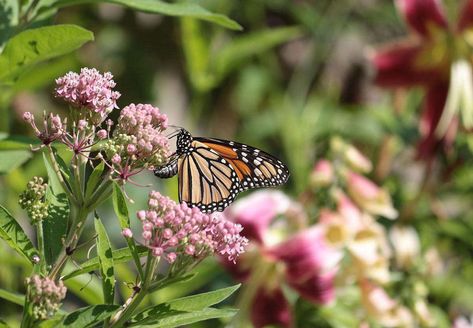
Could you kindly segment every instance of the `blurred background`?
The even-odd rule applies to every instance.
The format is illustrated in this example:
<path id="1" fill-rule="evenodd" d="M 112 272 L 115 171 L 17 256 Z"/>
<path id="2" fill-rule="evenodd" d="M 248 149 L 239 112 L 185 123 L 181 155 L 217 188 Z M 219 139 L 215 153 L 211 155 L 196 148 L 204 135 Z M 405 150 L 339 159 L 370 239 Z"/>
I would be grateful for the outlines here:
<path id="1" fill-rule="evenodd" d="M 390 294 L 402 299 L 409 299 L 413 289 L 405 290 L 404 286 L 421 280 L 434 323 L 419 326 L 449 327 L 457 318 L 473 314 L 473 217 L 471 205 L 473 190 L 473 171 L 469 135 L 460 134 L 448 153 L 436 155 L 431 166 L 431 178 L 420 197 L 418 191 L 422 182 L 425 162 L 415 158 L 415 148 L 419 139 L 418 125 L 423 92 L 416 89 L 406 91 L 381 89 L 372 83 L 375 72 L 370 59 L 377 46 L 406 35 L 408 31 L 391 0 L 239 0 L 204 0 L 199 3 L 211 11 L 223 14 L 238 22 L 244 30 L 233 31 L 205 21 L 143 13 L 110 4 L 72 6 L 60 10 L 54 19 L 54 23 L 76 24 L 94 32 L 95 40 L 73 53 L 37 66 L 26 76 L 2 105 L 9 113 L 2 121 L 6 139 L 34 143 L 34 134 L 21 118 L 23 112 L 30 111 L 39 115 L 44 110 L 62 113 L 64 105 L 53 98 L 54 79 L 68 72 L 90 67 L 112 72 L 122 95 L 118 102 L 121 108 L 130 103 L 151 103 L 168 115 L 171 124 L 183 126 L 195 135 L 235 140 L 260 148 L 278 157 L 288 165 L 291 175 L 288 184 L 279 188 L 295 200 L 312 188 L 309 177 L 316 162 L 329 155 L 331 139 L 336 136 L 355 146 L 372 161 L 374 169 L 368 175 L 371 180 L 385 187 L 391 196 L 395 208 L 404 213 L 403 222 L 415 228 L 423 257 L 428 249 L 435 248 L 441 270 L 427 281 L 418 275 L 419 267 L 395 271 Z M 33 176 L 46 176 L 40 152 L 32 153 L 26 148 L 11 154 L 19 163 L 0 167 L 0 202 L 28 229 L 26 213 L 19 208 L 18 196 Z M 323 306 L 303 303 L 297 305 L 298 327 L 362 327 L 353 305 L 341 304 L 331 312 L 322 310 Z M 196 280 L 154 293 L 152 298 L 157 301 L 231 285 L 233 279 L 214 259 L 200 265 Z M 24 291 L 23 279 L 29 272 L 26 264 L 0 240 L 0 289 Z M 100 303 L 101 295 L 98 279 L 91 275 L 83 275 L 69 281 L 69 293 L 65 308 L 72 309 L 87 303 Z M 177 179 L 159 180 L 149 173 L 144 173 L 135 179 L 177 199 Z M 125 245 L 109 205 L 99 209 L 116 249 Z M 131 213 L 146 207 L 148 189 L 129 185 L 125 188 L 135 203 L 130 205 Z M 21 308 L 0 298 L 0 317 L 14 326 L 20 320 Z M 84 260 L 94 234 L 92 225 L 83 237 L 86 245 L 73 255 L 79 260 Z M 134 274 L 126 265 L 120 264 L 116 273 L 122 281 L 134 281 Z M 316 204 L 307 210 L 310 222 L 317 222 L 319 212 Z M 199 327 L 216 327 L 224 324 L 213 320 L 193 325 Z M 380 223 L 388 229 L 394 222 L 383 218 Z M 353 320 L 337 320 L 337 313 L 342 313 Z M 129 293 L 129 286 L 120 285 L 124 293 Z M 371 322 L 371 327 L 383 327 L 380 323 Z M 9 162 L 5 156 L 0 162 Z"/>

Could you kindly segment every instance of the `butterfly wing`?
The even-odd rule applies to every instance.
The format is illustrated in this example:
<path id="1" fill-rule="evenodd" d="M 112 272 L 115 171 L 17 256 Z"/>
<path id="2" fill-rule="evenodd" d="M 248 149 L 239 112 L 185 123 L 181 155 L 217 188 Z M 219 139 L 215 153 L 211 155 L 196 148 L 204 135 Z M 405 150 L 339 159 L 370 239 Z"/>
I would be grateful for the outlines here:
<path id="1" fill-rule="evenodd" d="M 280 160 L 269 154 L 259 149 L 243 144 L 231 141 L 213 138 L 193 138 L 197 141 L 208 147 L 230 163 L 237 174 L 239 181 L 239 191 L 255 188 L 277 186 L 285 183 L 288 179 L 290 174 L 288 168 Z"/>
<path id="2" fill-rule="evenodd" d="M 179 173 L 179 200 L 186 202 L 190 207 L 195 206 L 204 212 L 222 211 L 226 207 L 233 201 L 240 189 L 239 179 L 237 173 L 229 162 L 215 151 L 203 143 L 195 140 L 191 144 L 190 152 L 180 157 L 177 164 Z"/>

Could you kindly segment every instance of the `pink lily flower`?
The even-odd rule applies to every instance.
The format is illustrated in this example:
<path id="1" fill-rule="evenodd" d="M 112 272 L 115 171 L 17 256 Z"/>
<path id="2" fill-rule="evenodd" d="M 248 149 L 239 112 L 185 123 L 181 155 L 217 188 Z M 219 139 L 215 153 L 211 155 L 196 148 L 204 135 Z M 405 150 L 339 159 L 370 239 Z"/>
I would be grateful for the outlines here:
<path id="1" fill-rule="evenodd" d="M 245 300 L 251 312 L 249 316 L 256 328 L 274 324 L 290 328 L 292 324 L 292 310 L 289 302 L 285 297 L 280 286 L 284 284 L 298 292 L 300 296 L 316 304 L 327 304 L 335 298 L 334 281 L 338 263 L 341 258 L 341 252 L 334 249 L 326 242 L 323 229 L 316 225 L 300 231 L 291 228 L 290 215 L 287 215 L 296 204 L 281 192 L 275 191 L 259 191 L 239 201 L 226 211 L 227 218 L 243 226 L 243 234 L 250 239 L 250 245 L 247 252 L 235 264 L 226 262 L 225 266 L 238 280 L 247 282 L 255 290 L 251 299 Z"/>
<path id="2" fill-rule="evenodd" d="M 466 1 L 456 26 L 449 25 L 440 0 L 396 0 L 397 7 L 411 30 L 410 35 L 406 38 L 387 45 L 376 52 L 373 58 L 373 62 L 377 72 L 374 82 L 383 87 L 394 88 L 400 87 L 409 88 L 417 86 L 422 87 L 425 91 L 425 95 L 419 127 L 421 138 L 418 148 L 418 157 L 427 159 L 431 158 L 440 147 L 451 145 L 455 137 L 458 123 L 457 114 L 461 110 L 463 124 L 467 129 L 473 126 L 473 82 L 471 63 L 471 46 L 473 42 L 470 29 L 473 25 L 473 0 Z"/>

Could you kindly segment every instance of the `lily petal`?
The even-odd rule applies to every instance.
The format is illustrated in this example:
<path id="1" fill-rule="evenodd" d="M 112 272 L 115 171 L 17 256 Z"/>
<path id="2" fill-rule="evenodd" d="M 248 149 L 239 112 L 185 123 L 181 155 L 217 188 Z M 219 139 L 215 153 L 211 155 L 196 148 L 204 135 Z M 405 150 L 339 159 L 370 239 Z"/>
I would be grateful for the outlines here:
<path id="1" fill-rule="evenodd" d="M 458 29 L 459 31 L 463 31 L 473 26 L 473 0 L 467 0 L 463 8 L 460 13 L 460 16 L 458 25 Z"/>
<path id="2" fill-rule="evenodd" d="M 404 17 L 410 28 L 419 34 L 424 37 L 429 37 L 432 27 L 447 29 L 448 25 L 441 2 L 440 0 L 397 0 L 396 2 L 398 9 Z"/>
<path id="3" fill-rule="evenodd" d="M 270 325 L 278 325 L 284 327 L 290 327 L 292 320 L 292 314 L 288 303 L 281 289 L 279 288 L 272 290 L 268 290 L 261 287 L 257 292 L 253 301 L 251 317 L 251 320 L 255 328 L 261 328 Z"/>
<path id="4" fill-rule="evenodd" d="M 241 224 L 244 228 L 242 234 L 249 239 L 260 244 L 264 244 L 265 234 L 272 220 L 276 218 L 277 215 L 285 213 L 289 208 L 291 204 L 291 200 L 283 193 L 279 191 L 261 191 L 253 193 L 249 196 L 238 201 L 231 207 L 226 210 L 225 214 L 228 219 L 234 222 Z"/>
<path id="5" fill-rule="evenodd" d="M 288 281 L 288 283 L 294 290 L 298 291 L 301 296 L 306 299 L 314 303 L 319 304 L 327 304 L 334 300 L 335 296 L 335 286 L 334 288 L 335 271 L 323 274 L 315 274 L 303 281 Z"/>
<path id="6" fill-rule="evenodd" d="M 419 59 L 424 50 L 424 46 L 421 42 L 414 40 L 405 40 L 389 44 L 378 50 L 373 57 L 372 61 L 376 69 L 375 83 L 383 87 L 408 87 L 422 85 L 427 85 L 439 79 L 443 76 L 443 72 L 436 67 L 423 67 L 419 65 Z"/>
<path id="7" fill-rule="evenodd" d="M 458 123 L 457 119 L 452 120 L 444 138 L 438 137 L 436 131 L 438 125 L 444 109 L 448 93 L 449 87 L 448 81 L 443 81 L 429 87 L 425 97 L 422 115 L 421 115 L 419 128 L 421 136 L 421 140 L 417 148 L 418 158 L 425 159 L 431 158 L 436 152 L 440 146 L 444 143 L 448 146 L 453 140 L 455 136 Z"/>
<path id="8" fill-rule="evenodd" d="M 302 231 L 286 241 L 278 244 L 267 250 L 268 254 L 285 263 L 289 280 L 297 280 L 301 281 L 313 276 L 314 272 L 321 272 L 323 273 L 332 271 L 337 265 L 342 256 L 340 252 L 328 246 L 324 236 L 322 227 L 316 226 L 315 227 Z"/>

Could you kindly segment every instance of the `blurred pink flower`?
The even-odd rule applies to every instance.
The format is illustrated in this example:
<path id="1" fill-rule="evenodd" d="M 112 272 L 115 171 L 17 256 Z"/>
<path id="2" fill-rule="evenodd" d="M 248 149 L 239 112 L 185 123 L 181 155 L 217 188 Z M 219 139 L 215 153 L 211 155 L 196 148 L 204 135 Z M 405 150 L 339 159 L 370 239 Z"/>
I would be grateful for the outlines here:
<path id="1" fill-rule="evenodd" d="M 228 218 L 244 227 L 244 232 L 251 241 L 248 253 L 239 260 L 236 265 L 225 265 L 238 279 L 249 280 L 253 279 L 253 274 L 257 275 L 257 268 L 261 266 L 273 268 L 268 270 L 273 273 L 265 276 L 263 281 L 259 281 L 259 287 L 253 300 L 248 300 L 251 304 L 253 324 L 258 328 L 268 324 L 279 324 L 285 326 L 290 326 L 290 311 L 286 300 L 280 289 L 281 284 L 285 283 L 298 292 L 301 297 L 318 304 L 326 304 L 334 299 L 334 278 L 341 253 L 330 247 L 325 240 L 322 228 L 314 226 L 296 233 L 290 233 L 289 222 L 275 219 L 280 215 L 284 215 L 291 207 L 292 201 L 282 193 L 277 191 L 259 191 L 239 201 L 226 212 Z"/>
<path id="2" fill-rule="evenodd" d="M 369 213 L 375 215 L 380 215 L 390 219 L 394 219 L 397 217 L 398 213 L 393 207 L 390 195 L 367 178 L 354 172 L 348 172 L 347 183 L 348 193 L 361 209 L 365 210 Z"/>
<path id="3" fill-rule="evenodd" d="M 320 159 L 315 165 L 311 173 L 310 178 L 311 183 L 316 187 L 323 186 L 321 187 L 331 184 L 334 178 L 334 170 L 331 162 L 325 159 Z"/>
<path id="4" fill-rule="evenodd" d="M 387 45 L 379 49 L 373 57 L 373 62 L 377 70 L 375 81 L 380 86 L 392 88 L 422 86 L 426 93 L 420 123 L 421 140 L 418 147 L 418 157 L 427 159 L 431 157 L 442 144 L 447 146 L 452 143 L 456 133 L 457 121 L 455 113 L 463 105 L 463 119 L 465 126 L 471 125 L 473 121 L 473 106 L 468 99 L 473 92 L 467 80 L 472 80 L 470 63 L 471 55 L 471 39 L 468 34 L 468 28 L 473 25 L 473 0 L 467 0 L 462 10 L 456 27 L 449 27 L 442 5 L 442 1 L 436 0 L 396 0 L 397 7 L 412 31 L 408 38 Z M 456 65 L 464 62 L 468 65 Z M 451 92 L 454 85 L 457 90 Z"/>

